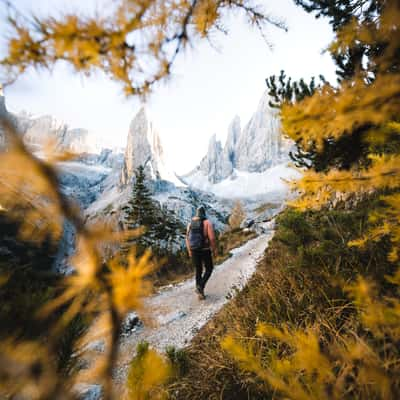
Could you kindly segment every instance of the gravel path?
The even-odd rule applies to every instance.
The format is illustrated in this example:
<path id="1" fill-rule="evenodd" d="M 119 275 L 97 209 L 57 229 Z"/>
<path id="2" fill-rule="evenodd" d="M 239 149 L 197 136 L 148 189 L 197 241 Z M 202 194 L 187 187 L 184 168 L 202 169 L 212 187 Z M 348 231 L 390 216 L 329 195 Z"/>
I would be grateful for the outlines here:
<path id="1" fill-rule="evenodd" d="M 241 289 L 254 272 L 258 261 L 262 255 L 274 233 L 270 230 L 231 252 L 233 256 L 215 268 L 205 290 L 206 300 L 198 300 L 194 290 L 195 285 L 193 278 L 176 285 L 165 288 L 155 295 L 147 300 L 145 307 L 154 320 L 153 326 L 144 326 L 128 337 L 121 340 L 120 353 L 120 361 L 115 376 L 118 381 L 126 375 L 127 365 L 134 355 L 137 344 L 142 341 L 146 341 L 153 347 L 163 352 L 167 346 L 174 346 L 178 348 L 185 347 L 202 326 L 234 295 L 235 289 Z"/>

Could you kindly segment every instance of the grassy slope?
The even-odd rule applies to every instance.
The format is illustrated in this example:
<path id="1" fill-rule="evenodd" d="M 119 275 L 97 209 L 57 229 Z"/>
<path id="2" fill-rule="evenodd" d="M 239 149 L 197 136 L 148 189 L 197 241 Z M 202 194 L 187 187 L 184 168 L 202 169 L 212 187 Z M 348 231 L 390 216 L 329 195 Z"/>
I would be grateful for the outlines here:
<path id="1" fill-rule="evenodd" d="M 303 214 L 288 210 L 279 217 L 276 235 L 259 265 L 258 270 L 244 290 L 217 315 L 209 324 L 205 326 L 186 351 L 186 371 L 167 388 L 172 399 L 254 399 L 283 398 L 269 388 L 252 373 L 243 372 L 221 348 L 221 339 L 228 333 L 240 339 L 261 357 L 263 364 L 267 367 L 272 355 L 289 351 L 280 345 L 256 338 L 255 333 L 257 321 L 264 321 L 277 326 L 285 324 L 292 328 L 318 326 L 321 348 L 330 343 L 339 332 L 353 331 L 368 338 L 368 332 L 363 331 L 356 312 L 342 285 L 355 279 L 358 274 L 371 277 L 383 285 L 385 294 L 390 294 L 393 289 L 384 279 L 384 275 L 393 271 L 386 258 L 389 245 L 383 241 L 370 245 L 363 250 L 348 247 L 346 243 L 363 232 L 367 223 L 367 210 L 371 204 L 365 203 L 350 211 L 309 212 Z M 349 398 L 371 398 L 357 393 L 357 387 L 349 391 Z M 396 366 L 391 373 L 395 376 L 400 372 Z M 397 347 L 391 356 L 399 356 Z"/>

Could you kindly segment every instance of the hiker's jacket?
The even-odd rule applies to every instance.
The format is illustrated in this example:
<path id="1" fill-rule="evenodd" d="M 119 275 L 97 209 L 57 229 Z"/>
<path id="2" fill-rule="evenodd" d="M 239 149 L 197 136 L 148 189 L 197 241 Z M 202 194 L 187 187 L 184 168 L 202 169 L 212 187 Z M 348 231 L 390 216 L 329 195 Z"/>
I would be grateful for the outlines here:
<path id="1" fill-rule="evenodd" d="M 203 220 L 203 225 L 204 245 L 204 249 L 211 249 L 214 253 L 216 250 L 216 241 L 214 229 L 212 223 L 208 219 L 204 219 L 206 220 Z M 189 241 L 188 237 L 190 229 L 190 222 L 187 227 L 186 238 L 186 245 L 189 250 L 190 248 Z M 199 217 L 194 217 L 193 220 L 197 218 Z"/>

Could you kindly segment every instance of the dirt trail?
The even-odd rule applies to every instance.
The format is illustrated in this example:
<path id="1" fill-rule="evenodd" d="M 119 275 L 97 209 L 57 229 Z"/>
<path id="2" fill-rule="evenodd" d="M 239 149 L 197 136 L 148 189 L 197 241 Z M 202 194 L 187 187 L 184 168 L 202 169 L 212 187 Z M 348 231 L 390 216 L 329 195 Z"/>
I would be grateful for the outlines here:
<path id="1" fill-rule="evenodd" d="M 206 288 L 206 300 L 200 301 L 194 291 L 194 279 L 190 279 L 174 286 L 166 288 L 147 300 L 145 306 L 155 322 L 155 326 L 144 326 L 127 338 L 122 339 L 120 349 L 120 361 L 116 373 L 117 380 L 126 375 L 127 365 L 134 355 L 137 344 L 142 341 L 146 341 L 153 347 L 163 352 L 167 346 L 174 346 L 178 348 L 185 347 L 197 332 L 229 299 L 234 293 L 236 289 L 241 289 L 254 272 L 258 261 L 263 254 L 273 234 L 272 229 L 248 242 L 239 248 L 232 250 L 233 256 L 215 268 Z"/>

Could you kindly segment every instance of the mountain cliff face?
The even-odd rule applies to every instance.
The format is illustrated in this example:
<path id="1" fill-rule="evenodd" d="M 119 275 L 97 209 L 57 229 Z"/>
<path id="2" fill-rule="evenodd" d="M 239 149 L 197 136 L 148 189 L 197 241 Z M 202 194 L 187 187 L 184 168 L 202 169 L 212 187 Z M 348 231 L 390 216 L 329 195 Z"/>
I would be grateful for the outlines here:
<path id="1" fill-rule="evenodd" d="M 256 111 L 246 126 L 241 133 L 236 146 L 236 151 L 235 168 L 241 171 L 256 172 L 263 172 L 268 168 L 278 164 L 287 159 L 288 155 L 288 143 L 283 139 L 281 131 L 281 126 L 278 114 L 278 110 L 270 107 L 269 105 L 270 97 L 266 92 L 262 98 Z"/>
<path id="2" fill-rule="evenodd" d="M 4 96 L 0 95 L 0 117 L 5 117 L 11 121 L 17 130 L 22 136 L 25 143 L 34 150 L 39 149 L 49 143 L 54 144 L 55 148 L 60 151 L 69 151 L 77 153 L 85 153 L 90 151 L 90 147 L 88 138 L 89 132 L 84 129 L 70 129 L 66 124 L 60 123 L 53 117 L 48 115 L 38 117 L 34 117 L 24 112 L 18 114 L 14 114 L 7 111 Z M 4 132 L 0 129 L 0 148 L 5 146 Z"/>
<path id="3" fill-rule="evenodd" d="M 227 138 L 224 148 L 222 148 L 221 142 L 217 141 L 215 133 L 212 137 L 209 142 L 207 154 L 202 160 L 198 168 L 203 174 L 208 176 L 209 182 L 215 184 L 230 176 L 233 172 L 236 164 L 237 152 L 236 148 L 238 139 L 239 139 L 241 131 L 240 124 L 240 119 L 237 115 L 229 126 Z"/>
<path id="4" fill-rule="evenodd" d="M 224 178 L 220 175 L 222 174 L 221 167 L 223 148 L 222 150 L 221 142 L 216 140 L 216 135 L 214 134 L 211 138 L 209 142 L 207 156 L 201 161 L 200 166 L 201 170 L 208 174 L 212 183 L 215 183 Z"/>
<path id="5" fill-rule="evenodd" d="M 225 178 L 229 176 L 233 173 L 236 163 L 237 153 L 236 147 L 241 133 L 241 124 L 239 116 L 235 116 L 228 128 L 228 133 L 225 145 L 223 151 L 221 165 L 221 176 Z"/>
<path id="6" fill-rule="evenodd" d="M 144 166 L 147 177 L 152 180 L 163 180 L 178 184 L 183 185 L 172 171 L 167 168 L 163 149 L 159 135 L 149 118 L 145 109 L 143 107 L 137 114 L 132 121 L 129 129 L 125 154 L 121 177 L 121 181 L 122 185 L 127 185 L 132 179 L 139 166 Z"/>
<path id="7" fill-rule="evenodd" d="M 254 172 L 260 173 L 265 171 L 265 170 L 288 160 L 288 153 L 290 148 L 293 144 L 281 136 L 281 128 L 277 110 L 269 106 L 269 97 L 266 92 L 262 98 L 256 111 L 246 126 L 241 130 L 240 118 L 236 116 L 229 126 L 226 142 L 223 148 L 220 142 L 216 140 L 216 136 L 213 135 L 210 140 L 207 153 L 197 168 L 183 178 L 190 180 L 190 177 L 199 172 L 206 176 L 211 184 L 215 184 L 235 175 L 235 171 Z"/>
<path id="8" fill-rule="evenodd" d="M 0 119 L 4 119 L 5 121 L 10 122 L 13 126 L 18 127 L 18 122 L 14 115 L 7 111 L 6 105 L 5 98 L 2 94 L 1 85 L 0 87 Z M 5 149 L 6 147 L 6 136 L 4 130 L 2 126 L 0 126 L 0 151 Z"/>
<path id="9" fill-rule="evenodd" d="M 1 119 L 7 117 L 8 113 L 5 104 L 5 100 L 4 96 L 0 95 L 0 117 Z M 0 125 L 0 152 L 5 146 L 5 134 L 2 127 Z"/>
<path id="10" fill-rule="evenodd" d="M 65 123 L 60 123 L 53 117 L 48 115 L 35 118 L 30 116 L 25 113 L 22 113 L 16 116 L 19 130 L 23 135 L 25 143 L 33 148 L 42 146 L 48 143 L 53 143 L 59 151 L 70 151 L 80 153 L 90 152 L 90 147 L 88 139 L 89 134 L 87 130 L 79 128 L 71 129 Z"/>

